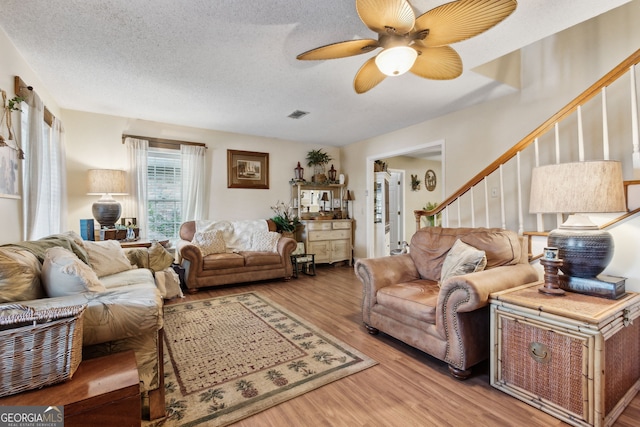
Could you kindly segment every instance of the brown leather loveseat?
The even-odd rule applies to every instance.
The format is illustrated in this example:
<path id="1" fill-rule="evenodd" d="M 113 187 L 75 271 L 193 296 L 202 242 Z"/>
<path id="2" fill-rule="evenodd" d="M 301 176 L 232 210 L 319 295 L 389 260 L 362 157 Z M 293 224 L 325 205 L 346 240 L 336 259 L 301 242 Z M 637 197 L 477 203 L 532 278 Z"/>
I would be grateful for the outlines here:
<path id="1" fill-rule="evenodd" d="M 450 374 L 459 379 L 466 379 L 471 373 L 470 367 L 488 358 L 490 337 L 489 330 L 490 321 L 488 299 L 491 293 L 538 280 L 539 274 L 528 262 L 528 243 L 525 237 L 519 237 L 515 232 L 500 229 L 427 227 L 417 231 L 411 239 L 410 254 L 358 260 L 353 268 L 363 284 L 363 320 L 370 333 L 376 334 L 381 331 L 448 363 Z M 450 277 L 439 284 L 442 268 L 448 253 L 457 239 L 486 253 L 486 266 L 484 270 Z"/>
<path id="2" fill-rule="evenodd" d="M 216 221 L 213 226 L 222 229 L 226 246 L 226 250 L 205 255 L 198 246 L 192 243 L 197 227 L 211 227 L 214 221 L 204 221 L 198 224 L 194 221 L 188 221 L 182 224 L 179 233 L 181 240 L 177 245 L 181 264 L 185 271 L 184 280 L 188 291 L 193 294 L 200 288 L 272 279 L 283 278 L 289 280 L 293 273 L 290 255 L 296 248 L 296 241 L 290 238 L 278 236 L 277 242 L 271 250 L 250 250 L 252 238 L 259 234 L 267 233 L 273 235 L 276 228 L 275 223 L 270 220 L 224 221 Z M 257 225 L 265 230 L 256 231 Z"/>

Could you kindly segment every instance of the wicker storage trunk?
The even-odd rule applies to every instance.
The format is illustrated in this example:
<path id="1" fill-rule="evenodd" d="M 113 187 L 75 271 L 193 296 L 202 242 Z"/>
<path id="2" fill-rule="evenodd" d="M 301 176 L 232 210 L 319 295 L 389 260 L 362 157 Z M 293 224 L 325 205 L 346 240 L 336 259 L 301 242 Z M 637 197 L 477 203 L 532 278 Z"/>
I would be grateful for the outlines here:
<path id="1" fill-rule="evenodd" d="M 83 331 L 82 318 L 86 305 L 81 305 L 36 311 L 31 308 L 17 304 L 0 307 L 0 397 L 64 381 L 71 378 L 82 359 L 82 341 Z"/>
<path id="2" fill-rule="evenodd" d="M 640 294 L 629 293 L 617 301 L 568 292 L 565 297 L 549 296 L 537 292 L 541 283 L 491 294 L 491 385 L 572 425 L 579 426 L 610 426 L 633 398 L 640 387 Z"/>

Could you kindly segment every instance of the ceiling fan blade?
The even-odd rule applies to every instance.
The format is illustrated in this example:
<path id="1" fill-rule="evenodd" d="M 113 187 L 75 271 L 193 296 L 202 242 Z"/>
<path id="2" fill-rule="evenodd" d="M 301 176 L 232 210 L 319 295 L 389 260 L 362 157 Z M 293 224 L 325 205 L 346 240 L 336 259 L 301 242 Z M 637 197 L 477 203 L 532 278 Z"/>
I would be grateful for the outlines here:
<path id="1" fill-rule="evenodd" d="M 413 66 L 410 70 L 413 74 L 424 78 L 438 80 L 447 80 L 454 79 L 461 75 L 463 70 L 462 61 L 459 55 L 454 49 L 449 46 L 440 46 L 442 47 L 424 48 L 415 48 L 420 52 Z"/>
<path id="2" fill-rule="evenodd" d="M 516 8 L 517 0 L 460 0 L 448 3 L 428 11 L 416 19 L 414 32 L 418 33 L 425 30 L 429 30 L 425 39 L 416 42 L 420 45 L 430 47 L 447 45 L 471 38 L 493 27 L 509 16 Z"/>
<path id="3" fill-rule="evenodd" d="M 415 14 L 410 4 L 405 0 L 356 0 L 356 9 L 360 18 L 367 27 L 378 33 L 385 34 L 389 33 L 403 35 L 409 33 L 414 26 L 415 18 Z"/>
<path id="4" fill-rule="evenodd" d="M 303 60 L 320 60 L 333 59 L 347 57 L 370 52 L 378 47 L 379 47 L 379 41 L 372 39 L 361 39 L 357 40 L 338 42 L 313 49 L 298 55 L 296 59 Z"/>
<path id="5" fill-rule="evenodd" d="M 354 88 L 357 93 L 360 94 L 364 93 L 371 89 L 384 80 L 387 76 L 380 71 L 375 63 L 375 56 L 366 61 L 356 74 L 354 81 Z"/>

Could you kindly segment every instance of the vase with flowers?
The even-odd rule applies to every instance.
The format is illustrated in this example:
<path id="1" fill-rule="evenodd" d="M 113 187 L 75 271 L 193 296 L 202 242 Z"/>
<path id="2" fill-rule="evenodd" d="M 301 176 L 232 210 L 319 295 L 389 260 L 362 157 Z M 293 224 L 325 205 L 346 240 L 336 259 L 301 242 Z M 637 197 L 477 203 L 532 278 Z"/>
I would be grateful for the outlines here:
<path id="1" fill-rule="evenodd" d="M 271 209 L 275 215 L 270 219 L 276 224 L 276 231 L 286 237 L 295 238 L 296 229 L 300 224 L 298 216 L 294 214 L 294 210 L 291 205 L 277 200 L 276 206 L 271 206 Z"/>

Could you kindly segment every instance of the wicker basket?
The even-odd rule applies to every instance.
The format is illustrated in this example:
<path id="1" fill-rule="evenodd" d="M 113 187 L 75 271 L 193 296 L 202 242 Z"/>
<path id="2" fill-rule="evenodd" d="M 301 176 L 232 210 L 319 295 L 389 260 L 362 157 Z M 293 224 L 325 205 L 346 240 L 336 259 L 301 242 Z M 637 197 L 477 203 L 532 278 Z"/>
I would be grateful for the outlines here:
<path id="1" fill-rule="evenodd" d="M 0 397 L 38 388 L 70 379 L 82 360 L 82 343 L 83 329 L 82 318 L 86 305 L 80 305 L 42 310 L 37 310 L 18 304 L 0 306 Z"/>

